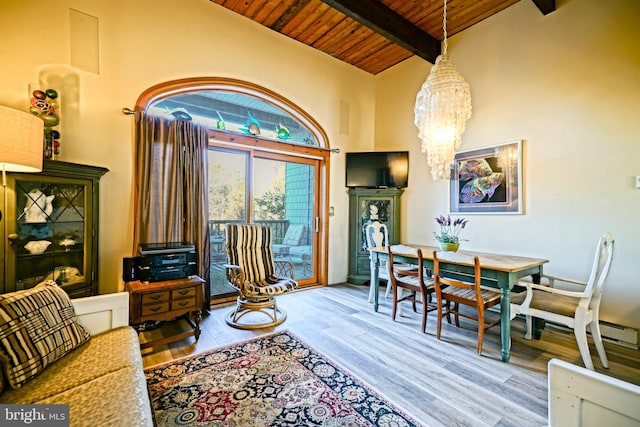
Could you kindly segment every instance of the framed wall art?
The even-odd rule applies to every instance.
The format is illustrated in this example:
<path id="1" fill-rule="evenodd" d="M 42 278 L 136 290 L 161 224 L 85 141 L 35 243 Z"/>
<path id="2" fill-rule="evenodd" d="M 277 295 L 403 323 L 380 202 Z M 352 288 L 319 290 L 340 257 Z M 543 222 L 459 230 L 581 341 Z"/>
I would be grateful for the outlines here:
<path id="1" fill-rule="evenodd" d="M 523 204 L 522 161 L 523 141 L 519 140 L 498 145 L 456 153 L 452 168 L 450 184 L 450 213 L 479 214 L 523 214 Z"/>

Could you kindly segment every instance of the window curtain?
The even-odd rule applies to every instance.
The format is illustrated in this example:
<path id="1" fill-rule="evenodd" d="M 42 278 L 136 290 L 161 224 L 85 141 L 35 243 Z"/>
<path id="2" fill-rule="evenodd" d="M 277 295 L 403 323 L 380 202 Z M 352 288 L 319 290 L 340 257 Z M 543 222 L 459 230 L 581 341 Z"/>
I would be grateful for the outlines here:
<path id="1" fill-rule="evenodd" d="M 207 153 L 208 147 L 208 129 L 204 126 L 194 124 L 190 121 L 172 120 L 136 113 L 135 182 L 134 254 L 140 243 L 156 243 L 183 242 L 195 245 L 198 259 L 198 275 L 205 280 L 204 310 L 210 310 L 210 244 L 209 237 L 207 183 L 208 169 Z"/>

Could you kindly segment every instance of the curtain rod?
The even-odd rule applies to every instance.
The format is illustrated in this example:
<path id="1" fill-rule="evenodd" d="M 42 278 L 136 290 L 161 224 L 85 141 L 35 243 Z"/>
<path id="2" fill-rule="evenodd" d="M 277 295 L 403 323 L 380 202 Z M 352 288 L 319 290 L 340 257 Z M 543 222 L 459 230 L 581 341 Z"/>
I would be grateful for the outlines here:
<path id="1" fill-rule="evenodd" d="M 125 108 L 122 108 L 122 113 L 126 115 L 135 115 L 136 111 L 127 107 L 123 107 Z M 315 147 L 324 150 L 326 150 L 332 153 L 340 153 L 340 149 L 338 148 L 333 148 L 329 149 L 321 147 Z"/>

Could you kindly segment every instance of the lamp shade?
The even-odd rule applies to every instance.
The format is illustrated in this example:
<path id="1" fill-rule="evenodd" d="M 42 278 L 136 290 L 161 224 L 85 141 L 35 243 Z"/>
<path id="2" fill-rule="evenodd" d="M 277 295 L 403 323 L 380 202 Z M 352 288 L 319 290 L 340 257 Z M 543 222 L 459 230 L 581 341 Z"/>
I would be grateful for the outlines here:
<path id="1" fill-rule="evenodd" d="M 44 122 L 40 119 L 32 114 L 10 108 L 4 106 L 0 106 L 0 169 L 4 171 L 21 172 L 38 172 L 42 171 L 43 151 Z"/>

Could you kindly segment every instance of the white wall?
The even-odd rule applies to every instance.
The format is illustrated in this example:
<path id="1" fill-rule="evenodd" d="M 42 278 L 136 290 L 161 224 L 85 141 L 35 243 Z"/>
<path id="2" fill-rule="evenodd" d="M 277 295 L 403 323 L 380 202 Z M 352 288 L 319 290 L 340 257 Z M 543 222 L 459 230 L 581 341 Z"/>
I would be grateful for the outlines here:
<path id="1" fill-rule="evenodd" d="M 614 261 L 603 299 L 602 316 L 604 320 L 640 328 L 640 280 L 636 271 L 640 225 L 640 190 L 633 185 L 635 175 L 640 175 L 640 35 L 640 2 L 636 0 L 558 0 L 555 13 L 543 16 L 530 0 L 524 0 L 450 39 L 449 55 L 472 89 L 473 115 L 468 123 L 461 151 L 520 139 L 525 140 L 525 215 L 473 215 L 464 233 L 464 248 L 545 258 L 550 260 L 544 271 L 564 276 L 587 279 L 595 245 L 602 232 L 611 231 L 616 239 Z M 434 217 L 448 211 L 448 181 L 431 181 L 425 155 L 421 154 L 413 119 L 415 96 L 432 66 L 415 57 L 377 76 L 375 149 L 411 149 L 409 188 L 403 197 L 403 241 L 433 244 Z"/>
<path id="2" fill-rule="evenodd" d="M 329 263 L 329 283 L 345 281 L 348 266 L 342 257 L 348 246 L 347 238 L 348 204 L 343 175 L 345 146 L 351 144 L 361 150 L 372 150 L 375 85 L 375 77 L 247 20 L 207 0 L 47 0 L 0 0 L 0 57 L 2 61 L 2 77 L 0 81 L 0 104 L 24 110 L 28 109 L 28 84 L 32 82 L 55 82 L 62 97 L 62 154 L 59 160 L 103 166 L 111 170 L 101 180 L 99 279 L 101 293 L 113 292 L 121 287 L 121 259 L 132 252 L 132 160 L 133 118 L 120 113 L 123 107 L 133 107 L 139 95 L 150 86 L 173 79 L 204 76 L 221 76 L 246 80 L 266 87 L 288 98 L 317 119 L 327 133 L 332 147 L 342 149 L 342 154 L 332 155 L 331 203 L 337 214 L 330 219 L 330 253 L 341 255 Z M 70 66 L 70 8 L 98 18 L 100 71 L 97 75 Z M 349 134 L 340 134 L 340 103 L 349 107 Z"/>

